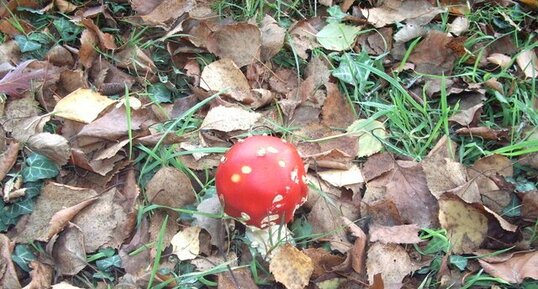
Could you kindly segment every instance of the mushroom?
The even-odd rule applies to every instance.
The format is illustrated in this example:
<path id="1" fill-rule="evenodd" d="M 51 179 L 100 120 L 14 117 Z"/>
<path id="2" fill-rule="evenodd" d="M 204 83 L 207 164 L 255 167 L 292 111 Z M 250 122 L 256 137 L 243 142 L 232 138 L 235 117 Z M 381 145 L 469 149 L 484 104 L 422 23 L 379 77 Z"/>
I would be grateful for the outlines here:
<path id="1" fill-rule="evenodd" d="M 270 136 L 251 136 L 233 145 L 221 160 L 216 173 L 216 188 L 225 213 L 240 220 L 248 225 L 263 229 L 275 225 L 286 224 L 292 220 L 296 210 L 306 202 L 308 189 L 306 182 L 305 171 L 303 162 L 294 146 L 283 139 Z"/>

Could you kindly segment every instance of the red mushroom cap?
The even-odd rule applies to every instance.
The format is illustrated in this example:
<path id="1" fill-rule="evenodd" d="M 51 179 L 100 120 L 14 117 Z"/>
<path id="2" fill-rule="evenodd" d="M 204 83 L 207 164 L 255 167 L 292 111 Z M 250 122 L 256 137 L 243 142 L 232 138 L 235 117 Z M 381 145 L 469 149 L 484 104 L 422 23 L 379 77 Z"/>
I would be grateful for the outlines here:
<path id="1" fill-rule="evenodd" d="M 292 220 L 295 210 L 303 204 L 306 200 L 308 189 L 307 189 L 304 165 L 295 147 L 291 144 L 277 137 L 265 136 L 252 136 L 232 146 L 222 159 L 216 173 L 216 188 L 220 199 L 223 204 L 225 213 L 241 220 L 247 224 L 262 228 L 275 224 L 286 223 Z"/>

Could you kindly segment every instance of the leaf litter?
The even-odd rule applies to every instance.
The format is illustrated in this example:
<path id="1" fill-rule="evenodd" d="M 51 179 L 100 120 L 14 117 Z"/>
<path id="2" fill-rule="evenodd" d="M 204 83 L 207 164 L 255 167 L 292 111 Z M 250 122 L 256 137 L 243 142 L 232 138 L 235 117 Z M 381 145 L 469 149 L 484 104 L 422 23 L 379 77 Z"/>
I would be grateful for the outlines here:
<path id="1" fill-rule="evenodd" d="M 485 5 L 412 0 L 361 3 L 321 1 L 313 18 L 300 9 L 262 7 L 264 13 L 242 17 L 221 17 L 235 10 L 223 5 L 217 13 L 214 1 L 132 1 L 124 3 L 74 3 L 62 0 L 45 4 L 28 1 L 8 1 L 0 10 L 0 76 L 0 99 L 2 203 L 0 245 L 0 288 L 83 288 L 85 279 L 97 288 L 147 287 L 149 283 L 172 289 L 188 286 L 230 288 L 280 284 L 286 288 L 415 288 L 422 284 L 470 287 L 485 272 L 501 286 L 532 286 L 536 281 L 536 187 L 534 94 L 526 95 L 537 75 L 536 48 L 519 40 L 533 34 L 533 3 L 494 3 L 496 16 L 479 18 L 468 12 L 484 13 Z M 249 233 L 243 224 L 224 215 L 213 185 L 214 172 L 222 153 L 234 143 L 251 134 L 274 134 L 296 145 L 308 169 L 309 199 L 297 212 L 286 237 L 264 254 L 247 240 Z M 26 18 L 30 15 L 52 23 L 45 29 Z M 431 105 L 446 106 L 444 111 L 432 109 Z M 470 67 L 473 75 L 460 74 Z M 497 39 L 487 44 L 480 39 Z"/>

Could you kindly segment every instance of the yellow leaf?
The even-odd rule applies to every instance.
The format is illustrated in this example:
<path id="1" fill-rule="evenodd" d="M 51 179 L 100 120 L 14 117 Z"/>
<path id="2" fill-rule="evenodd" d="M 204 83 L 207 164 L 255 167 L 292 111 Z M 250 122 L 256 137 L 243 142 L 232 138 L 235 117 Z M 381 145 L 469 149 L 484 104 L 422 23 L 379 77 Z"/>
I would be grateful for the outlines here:
<path id="1" fill-rule="evenodd" d="M 287 244 L 279 248 L 276 254 L 272 259 L 270 263 L 270 271 L 274 276 L 276 281 L 280 282 L 288 289 L 301 289 L 306 287 L 313 272 L 314 268 L 312 260 L 305 254 L 289 244 Z"/>
<path id="2" fill-rule="evenodd" d="M 179 260 L 191 260 L 196 258 L 200 252 L 200 246 L 199 235 L 201 228 L 199 227 L 188 227 L 174 235 L 171 241 L 173 248 L 172 254 L 175 254 Z"/>
<path id="3" fill-rule="evenodd" d="M 96 119 L 99 114 L 110 105 L 116 102 L 107 97 L 89 89 L 85 89 L 79 88 L 60 100 L 56 105 L 53 112 L 54 115 L 64 118 L 85 123 L 89 123 Z"/>

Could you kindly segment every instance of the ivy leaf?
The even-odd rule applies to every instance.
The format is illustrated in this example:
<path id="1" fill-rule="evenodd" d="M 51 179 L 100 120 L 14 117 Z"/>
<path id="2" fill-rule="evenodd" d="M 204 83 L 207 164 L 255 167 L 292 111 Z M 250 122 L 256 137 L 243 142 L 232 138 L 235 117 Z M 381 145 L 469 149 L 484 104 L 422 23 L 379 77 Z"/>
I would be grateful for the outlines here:
<path id="1" fill-rule="evenodd" d="M 468 263 L 468 259 L 465 257 L 458 255 L 453 255 L 449 256 L 449 263 L 457 267 L 460 271 L 464 271 Z"/>
<path id="2" fill-rule="evenodd" d="M 35 51 L 40 49 L 43 46 L 39 42 L 30 40 L 29 38 L 23 35 L 16 35 L 15 37 L 15 41 L 16 41 L 22 53 Z"/>
<path id="3" fill-rule="evenodd" d="M 36 257 L 33 253 L 28 245 L 24 244 L 20 244 L 16 246 L 12 255 L 12 260 L 23 270 L 30 273 L 30 269 L 28 265 L 30 262 L 36 259 Z"/>
<path id="4" fill-rule="evenodd" d="M 339 5 L 334 5 L 327 9 L 327 13 L 328 12 L 330 16 L 326 20 L 330 23 L 339 23 L 343 21 L 344 19 L 348 14 L 344 13 L 341 9 Z"/>
<path id="5" fill-rule="evenodd" d="M 75 40 L 77 40 L 79 35 L 82 31 L 81 27 L 80 27 L 68 20 L 64 18 L 60 18 L 53 21 L 53 24 L 60 35 L 63 41 L 67 42 L 71 42 Z"/>
<path id="6" fill-rule="evenodd" d="M 153 96 L 154 97 L 156 102 L 161 103 L 170 103 L 171 101 L 172 93 L 165 85 L 161 83 L 156 83 L 158 84 L 151 85 L 148 90 L 149 94 Z"/>
<path id="7" fill-rule="evenodd" d="M 341 23 L 330 23 L 315 35 L 317 40 L 325 49 L 337 51 L 342 51 L 350 49 L 354 43 L 358 34 L 359 34 L 360 30 L 358 27 L 348 25 Z"/>
<path id="8" fill-rule="evenodd" d="M 121 266 L 121 259 L 118 254 L 113 256 L 102 259 L 96 261 L 96 265 L 97 267 L 100 271 L 109 272 L 113 267 L 120 268 Z"/>
<path id="9" fill-rule="evenodd" d="M 32 153 L 26 160 L 27 165 L 22 171 L 22 175 L 26 183 L 27 182 L 33 182 L 38 180 L 52 178 L 58 175 L 59 170 L 55 163 L 46 157 L 36 153 Z"/>
<path id="10" fill-rule="evenodd" d="M 4 208 L 3 213 L 7 219 L 10 219 L 9 224 L 13 224 L 16 223 L 16 218 L 17 218 L 22 215 L 29 214 L 33 211 L 34 205 L 34 201 L 29 198 L 25 198 L 25 199 L 17 202 L 11 205 Z"/>
<path id="11" fill-rule="evenodd" d="M 371 66 L 375 63 L 371 60 L 369 55 L 363 50 L 360 54 L 350 54 L 346 53 L 336 59 L 340 61 L 338 68 L 333 70 L 332 75 L 337 78 L 348 84 L 357 86 L 359 88 L 359 92 L 363 93 L 374 86 L 374 82 L 368 79 L 370 76 L 370 70 L 364 69 L 358 66 L 356 63 L 362 63 Z"/>

